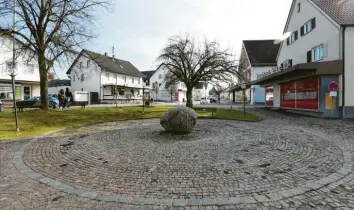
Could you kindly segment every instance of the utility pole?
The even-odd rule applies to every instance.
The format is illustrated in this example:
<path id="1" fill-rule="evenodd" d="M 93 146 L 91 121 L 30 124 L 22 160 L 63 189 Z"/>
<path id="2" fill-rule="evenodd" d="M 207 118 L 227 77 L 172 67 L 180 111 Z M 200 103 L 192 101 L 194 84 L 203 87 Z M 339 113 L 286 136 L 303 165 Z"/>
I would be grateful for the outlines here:
<path id="1" fill-rule="evenodd" d="M 15 34 L 16 33 L 12 33 L 13 37 L 13 48 L 12 67 L 12 71 L 10 75 L 12 80 L 12 84 L 13 100 L 13 105 L 15 114 L 16 130 L 18 133 L 19 131 L 18 117 L 16 101 L 15 84 L 15 75 L 16 77 L 15 70 L 15 62 L 16 60 L 15 55 L 16 57 L 15 50 L 15 43 L 16 41 Z M 16 20 L 15 15 L 16 17 L 15 10 L 16 4 L 16 0 L 13 0 L 13 32 L 16 30 L 15 24 Z"/>

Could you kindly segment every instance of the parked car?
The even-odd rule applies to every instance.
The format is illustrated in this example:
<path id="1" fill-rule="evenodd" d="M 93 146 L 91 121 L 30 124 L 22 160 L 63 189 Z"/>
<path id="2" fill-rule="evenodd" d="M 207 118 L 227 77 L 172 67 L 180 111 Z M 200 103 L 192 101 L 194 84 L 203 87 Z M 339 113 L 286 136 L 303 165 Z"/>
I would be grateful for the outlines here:
<path id="1" fill-rule="evenodd" d="M 40 97 L 35 97 L 27 100 L 17 101 L 16 104 L 18 108 L 39 108 L 41 104 L 41 102 Z M 59 101 L 56 97 L 52 96 L 49 96 L 48 99 L 49 106 L 54 109 L 56 109 L 59 105 Z"/>
<path id="2" fill-rule="evenodd" d="M 205 98 L 201 98 L 200 103 L 201 104 L 208 104 L 210 102 Z"/>
<path id="3" fill-rule="evenodd" d="M 217 102 L 215 98 L 210 98 L 210 103 L 216 103 Z"/>

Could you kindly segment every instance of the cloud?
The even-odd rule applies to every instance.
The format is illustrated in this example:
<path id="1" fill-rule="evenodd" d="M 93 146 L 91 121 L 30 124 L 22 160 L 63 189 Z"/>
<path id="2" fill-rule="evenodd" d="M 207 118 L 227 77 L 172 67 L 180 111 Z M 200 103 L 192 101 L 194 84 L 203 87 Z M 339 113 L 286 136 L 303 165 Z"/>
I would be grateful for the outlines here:
<path id="1" fill-rule="evenodd" d="M 188 0 L 119 0 L 114 2 L 115 8 L 113 13 L 102 12 L 98 14 L 99 17 L 98 28 L 100 36 L 87 47 L 101 53 L 107 52 L 111 55 L 111 49 L 114 45 L 116 57 L 131 61 L 139 70 L 147 70 L 155 68 L 158 64 L 155 60 L 161 50 L 167 43 L 168 37 L 186 33 L 203 40 L 204 36 L 210 40 L 218 40 L 223 48 L 229 48 L 236 54 L 240 53 L 242 40 L 249 39 L 275 39 L 281 36 L 283 31 L 292 0 Z"/>

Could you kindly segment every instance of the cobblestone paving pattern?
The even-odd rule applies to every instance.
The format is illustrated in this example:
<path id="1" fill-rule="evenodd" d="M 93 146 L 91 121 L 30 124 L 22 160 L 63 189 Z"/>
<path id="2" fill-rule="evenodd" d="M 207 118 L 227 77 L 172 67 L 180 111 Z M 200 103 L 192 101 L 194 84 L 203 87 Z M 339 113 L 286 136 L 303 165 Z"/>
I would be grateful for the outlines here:
<path id="1" fill-rule="evenodd" d="M 354 141 L 354 121 L 346 120 L 329 120 L 292 115 L 254 108 L 255 112 L 263 117 L 263 121 L 255 123 L 215 120 L 199 120 L 193 132 L 188 135 L 172 135 L 164 133 L 156 120 L 120 122 L 120 129 L 93 134 L 62 137 L 46 137 L 33 141 L 27 146 L 28 141 L 0 142 L 0 209 L 302 209 L 354 209 L 354 178 L 353 167 Z M 84 191 L 95 192 L 108 198 L 121 198 L 114 201 L 107 199 L 87 198 L 79 193 L 68 193 L 26 176 L 32 172 Z M 19 169 L 13 164 L 17 152 L 24 147 L 24 152 L 21 160 L 29 169 Z M 149 205 L 147 201 L 155 201 L 155 205 Z"/>

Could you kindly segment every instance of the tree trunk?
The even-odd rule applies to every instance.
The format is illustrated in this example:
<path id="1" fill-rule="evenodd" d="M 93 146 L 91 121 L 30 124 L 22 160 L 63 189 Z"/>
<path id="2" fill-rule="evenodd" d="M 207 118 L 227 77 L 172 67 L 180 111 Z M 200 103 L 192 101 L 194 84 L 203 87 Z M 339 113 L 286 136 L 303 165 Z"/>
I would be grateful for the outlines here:
<path id="1" fill-rule="evenodd" d="M 41 104 L 41 108 L 46 110 L 49 108 L 48 99 L 48 72 L 46 67 L 46 63 L 44 53 L 40 54 L 39 53 L 38 60 L 40 77 L 40 92 Z"/>
<path id="2" fill-rule="evenodd" d="M 193 101 L 192 88 L 187 88 L 186 96 L 187 98 L 186 106 L 190 108 L 193 108 Z"/>

